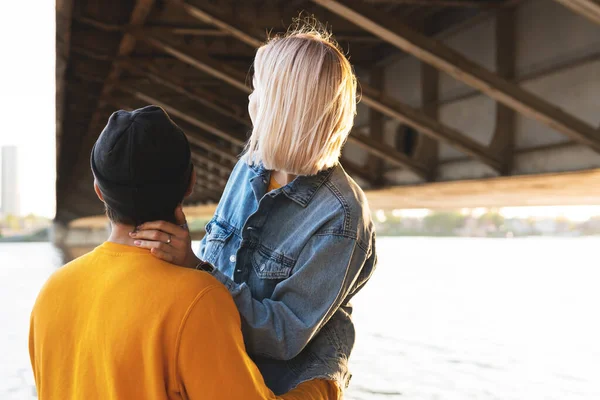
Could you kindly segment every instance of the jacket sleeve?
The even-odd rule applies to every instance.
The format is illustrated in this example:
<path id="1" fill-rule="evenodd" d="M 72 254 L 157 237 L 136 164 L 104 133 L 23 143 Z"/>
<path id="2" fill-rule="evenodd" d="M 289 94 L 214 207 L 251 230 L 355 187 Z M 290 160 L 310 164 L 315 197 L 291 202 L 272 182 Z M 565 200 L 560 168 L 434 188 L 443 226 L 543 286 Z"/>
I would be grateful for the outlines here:
<path id="1" fill-rule="evenodd" d="M 197 250 L 193 252 L 202 260 L 206 259 L 205 258 L 205 252 L 207 237 L 207 235 L 204 235 L 204 236 L 201 240 Z"/>
<path id="2" fill-rule="evenodd" d="M 178 339 L 176 365 L 177 375 L 175 379 L 182 397 L 190 400 L 208 398 L 218 400 L 225 400 L 242 398 L 250 400 L 261 399 L 315 400 L 326 399 L 332 388 L 318 381 L 305 382 L 292 391 L 280 397 L 275 396 L 265 384 L 261 373 L 245 351 L 239 316 L 230 294 L 219 285 L 207 289 L 197 297 L 186 314 L 181 325 Z"/>
<path id="3" fill-rule="evenodd" d="M 253 298 L 249 287 L 244 283 L 238 284 L 219 271 L 215 271 L 214 276 L 225 284 L 230 291 L 242 317 L 244 334 L 247 348 L 250 353 L 282 360 L 288 360 L 298 355 L 338 308 L 360 278 L 363 267 L 369 259 L 372 263 L 374 258 L 353 239 L 345 236 L 330 235 L 326 236 L 314 235 L 301 252 L 291 276 L 277 285 L 271 297 L 260 301 Z"/>

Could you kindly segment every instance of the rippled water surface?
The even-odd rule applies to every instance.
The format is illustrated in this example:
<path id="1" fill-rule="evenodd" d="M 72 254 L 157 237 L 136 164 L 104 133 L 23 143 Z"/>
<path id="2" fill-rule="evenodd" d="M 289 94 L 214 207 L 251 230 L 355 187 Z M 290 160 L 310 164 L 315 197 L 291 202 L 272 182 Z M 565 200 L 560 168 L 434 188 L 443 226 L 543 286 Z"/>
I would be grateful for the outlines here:
<path id="1" fill-rule="evenodd" d="M 381 238 L 378 243 L 379 266 L 371 281 L 354 300 L 357 344 L 351 361 L 353 376 L 346 398 L 351 400 L 368 399 L 558 399 L 563 400 L 600 399 L 600 265 L 597 254 L 600 238 L 477 239 Z M 0 400 L 26 400 L 36 398 L 27 349 L 29 312 L 38 290 L 46 279 L 61 263 L 61 254 L 49 244 L 0 244 Z"/>

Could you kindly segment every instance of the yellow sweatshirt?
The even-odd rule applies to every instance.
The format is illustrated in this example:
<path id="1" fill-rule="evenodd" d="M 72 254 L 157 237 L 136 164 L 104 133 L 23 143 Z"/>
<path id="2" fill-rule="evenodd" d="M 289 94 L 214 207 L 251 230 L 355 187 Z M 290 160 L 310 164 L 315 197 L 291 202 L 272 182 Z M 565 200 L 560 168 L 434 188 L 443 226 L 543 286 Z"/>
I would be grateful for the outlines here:
<path id="1" fill-rule="evenodd" d="M 40 292 L 31 316 L 29 348 L 39 400 L 184 399 L 277 399 L 265 385 L 261 374 L 245 352 L 238 313 L 230 294 L 219 282 L 207 273 L 173 266 L 154 257 L 145 249 L 107 242 L 90 253 L 73 261 L 54 273 Z M 281 398 L 288 399 L 324 399 L 337 397 L 336 388 L 330 382 L 315 380 L 304 384 Z"/>

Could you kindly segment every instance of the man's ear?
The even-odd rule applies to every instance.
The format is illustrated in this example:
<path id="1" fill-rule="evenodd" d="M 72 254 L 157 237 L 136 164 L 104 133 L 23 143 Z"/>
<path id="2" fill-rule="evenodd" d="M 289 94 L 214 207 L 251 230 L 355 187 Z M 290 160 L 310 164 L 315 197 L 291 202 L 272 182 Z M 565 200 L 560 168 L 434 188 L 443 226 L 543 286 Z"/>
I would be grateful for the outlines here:
<path id="1" fill-rule="evenodd" d="M 196 167 L 192 166 L 192 171 L 190 175 L 190 181 L 187 189 L 185 193 L 184 197 L 188 197 L 192 194 L 197 180 L 195 168 Z"/>
<path id="2" fill-rule="evenodd" d="M 103 196 L 100 190 L 96 180 L 94 180 L 94 189 L 97 195 L 97 196 L 100 200 L 104 202 Z"/>

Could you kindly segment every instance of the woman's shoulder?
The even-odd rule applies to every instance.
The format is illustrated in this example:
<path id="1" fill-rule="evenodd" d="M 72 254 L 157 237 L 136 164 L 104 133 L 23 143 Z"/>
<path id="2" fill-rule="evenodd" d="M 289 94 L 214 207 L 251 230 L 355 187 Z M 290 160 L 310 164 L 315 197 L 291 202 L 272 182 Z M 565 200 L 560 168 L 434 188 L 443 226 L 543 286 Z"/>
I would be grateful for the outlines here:
<path id="1" fill-rule="evenodd" d="M 370 219 L 370 213 L 364 214 L 364 211 L 369 209 L 368 201 L 363 191 L 360 187 L 344 170 L 341 166 L 336 166 L 333 170 L 325 184 L 328 188 L 330 193 L 338 199 L 338 201 L 349 208 L 351 212 L 360 213 L 362 217 Z"/>
<path id="2" fill-rule="evenodd" d="M 252 180 L 259 176 L 257 172 L 242 159 L 238 161 L 231 172 L 218 204 L 215 214 L 223 217 L 229 219 L 233 218 L 233 214 L 237 214 L 241 213 L 246 214 L 250 212 L 256 205 L 256 201 L 252 189 Z"/>
<path id="3" fill-rule="evenodd" d="M 238 185 L 241 183 L 250 183 L 254 179 L 259 178 L 263 178 L 268 176 L 268 172 L 262 165 L 258 164 L 248 164 L 244 158 L 240 158 L 237 162 L 233 168 L 228 179 L 228 184 L 226 190 L 233 185 Z"/>
<path id="4" fill-rule="evenodd" d="M 361 242 L 368 242 L 372 236 L 373 226 L 370 210 L 367 199 L 363 191 L 357 183 L 345 172 L 341 166 L 336 166 L 324 183 L 322 201 L 332 202 L 336 204 L 336 214 L 346 235 L 351 235 Z"/>
<path id="5" fill-rule="evenodd" d="M 254 174 L 254 172 L 250 166 L 242 159 L 239 159 L 235 165 L 230 175 L 230 179 L 236 177 L 240 177 L 245 176 L 249 174 Z"/>

